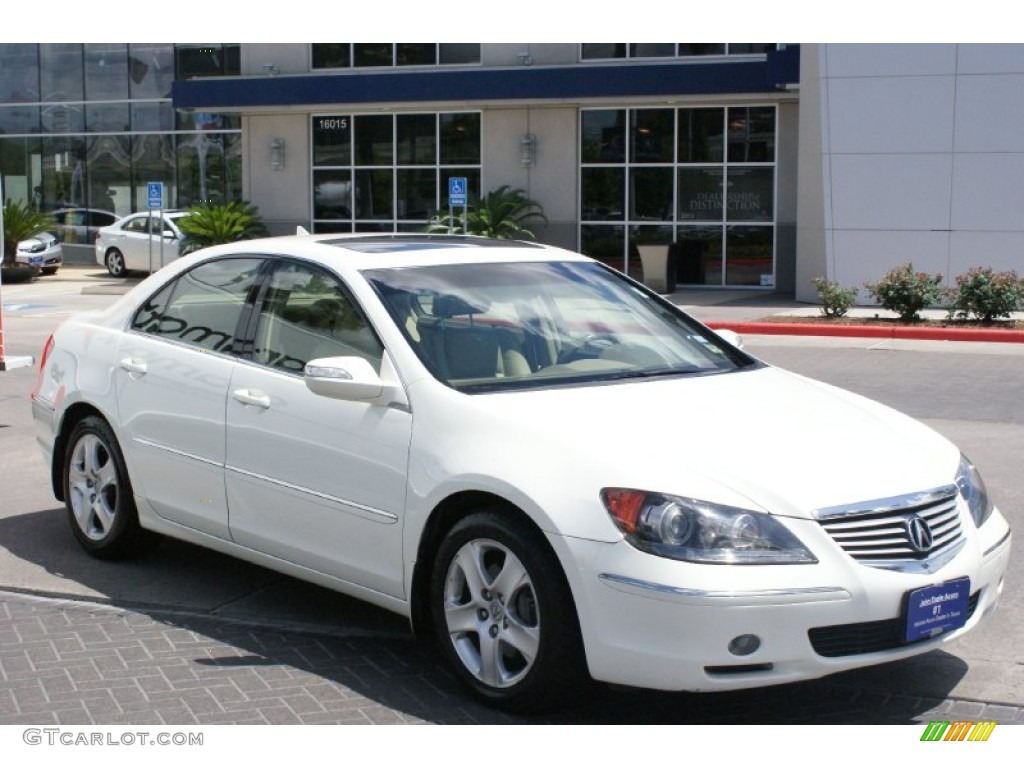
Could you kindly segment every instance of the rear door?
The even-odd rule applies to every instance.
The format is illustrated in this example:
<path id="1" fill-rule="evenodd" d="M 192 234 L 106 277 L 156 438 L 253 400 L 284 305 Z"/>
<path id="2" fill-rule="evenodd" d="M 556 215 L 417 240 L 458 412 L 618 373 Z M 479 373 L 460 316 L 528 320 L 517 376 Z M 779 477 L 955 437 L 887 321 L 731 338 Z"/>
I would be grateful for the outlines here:
<path id="1" fill-rule="evenodd" d="M 237 363 L 237 335 L 246 318 L 263 259 L 255 258 L 227 258 L 200 264 L 164 287 L 139 307 L 119 347 L 115 376 L 121 425 L 128 441 L 129 468 L 136 494 L 148 500 L 156 514 L 168 520 L 227 539 L 227 506 L 224 488 L 225 408 L 228 386 Z"/>

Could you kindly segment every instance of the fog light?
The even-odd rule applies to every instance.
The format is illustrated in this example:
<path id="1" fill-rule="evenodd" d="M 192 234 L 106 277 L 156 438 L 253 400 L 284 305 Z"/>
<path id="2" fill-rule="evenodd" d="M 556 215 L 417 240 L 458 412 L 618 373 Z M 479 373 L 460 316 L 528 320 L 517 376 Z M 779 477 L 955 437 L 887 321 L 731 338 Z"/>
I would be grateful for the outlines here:
<path id="1" fill-rule="evenodd" d="M 729 652 L 737 656 L 744 656 L 752 654 L 759 649 L 761 642 L 757 635 L 745 634 L 736 637 L 729 643 L 728 648 Z"/>

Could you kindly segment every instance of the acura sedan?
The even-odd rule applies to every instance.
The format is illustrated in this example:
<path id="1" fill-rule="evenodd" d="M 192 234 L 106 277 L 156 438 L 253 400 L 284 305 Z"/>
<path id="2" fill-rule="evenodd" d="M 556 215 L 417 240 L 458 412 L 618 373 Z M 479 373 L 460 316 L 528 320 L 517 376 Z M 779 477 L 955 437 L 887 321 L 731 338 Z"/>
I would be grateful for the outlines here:
<path id="1" fill-rule="evenodd" d="M 563 702 L 590 680 L 656 689 L 712 692 L 803 680 L 932 651 L 974 629 L 997 606 L 1010 553 L 1011 533 L 969 458 L 929 428 L 880 404 L 762 363 L 643 286 L 582 255 L 531 243 L 427 235 L 311 235 L 251 241 L 201 250 L 150 276 L 108 309 L 67 320 L 45 344 L 32 403 L 38 438 L 74 535 L 87 553 L 105 559 L 148 552 L 161 535 L 182 539 L 347 593 L 406 616 L 417 633 L 432 636 L 456 675 L 484 702 L 517 710 Z"/>

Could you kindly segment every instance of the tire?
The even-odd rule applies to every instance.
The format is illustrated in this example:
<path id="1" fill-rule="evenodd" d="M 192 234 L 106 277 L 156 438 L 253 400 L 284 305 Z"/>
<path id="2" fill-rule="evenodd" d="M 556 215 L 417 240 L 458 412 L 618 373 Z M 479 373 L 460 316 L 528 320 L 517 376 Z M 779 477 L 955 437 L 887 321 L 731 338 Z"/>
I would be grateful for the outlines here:
<path id="1" fill-rule="evenodd" d="M 59 267 L 48 267 L 41 270 L 42 275 L 46 276 L 50 276 L 55 275 L 58 271 Z"/>
<path id="2" fill-rule="evenodd" d="M 576 613 L 569 586 L 553 552 L 541 534 L 498 509 L 478 512 L 460 520 L 444 538 L 433 565 L 430 602 L 432 625 L 443 654 L 461 681 L 475 696 L 491 706 L 518 712 L 535 711 L 573 702 L 582 692 L 588 679 Z"/>
<path id="3" fill-rule="evenodd" d="M 114 277 L 124 277 L 127 271 L 123 254 L 116 248 L 111 248 L 107 253 L 105 257 L 105 264 L 109 274 Z"/>
<path id="4" fill-rule="evenodd" d="M 99 559 L 118 559 L 146 554 L 159 542 L 159 536 L 140 527 L 130 482 L 122 454 L 110 426 L 102 418 L 91 416 L 80 421 L 72 430 L 64 457 L 63 476 L 64 498 L 70 526 L 75 537 L 86 552 Z"/>

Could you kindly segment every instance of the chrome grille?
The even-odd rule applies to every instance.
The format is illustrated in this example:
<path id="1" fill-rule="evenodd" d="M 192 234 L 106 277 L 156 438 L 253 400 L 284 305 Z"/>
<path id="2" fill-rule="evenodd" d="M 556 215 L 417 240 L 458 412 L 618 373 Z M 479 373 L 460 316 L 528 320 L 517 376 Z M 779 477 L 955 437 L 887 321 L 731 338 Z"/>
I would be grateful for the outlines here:
<path id="1" fill-rule="evenodd" d="M 854 559 L 866 565 L 888 569 L 932 571 L 949 561 L 964 544 L 964 536 L 957 507 L 957 488 L 951 485 L 920 493 L 816 511 L 814 516 L 836 543 Z"/>

